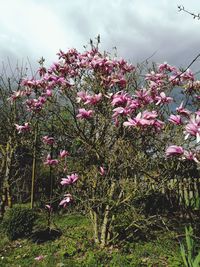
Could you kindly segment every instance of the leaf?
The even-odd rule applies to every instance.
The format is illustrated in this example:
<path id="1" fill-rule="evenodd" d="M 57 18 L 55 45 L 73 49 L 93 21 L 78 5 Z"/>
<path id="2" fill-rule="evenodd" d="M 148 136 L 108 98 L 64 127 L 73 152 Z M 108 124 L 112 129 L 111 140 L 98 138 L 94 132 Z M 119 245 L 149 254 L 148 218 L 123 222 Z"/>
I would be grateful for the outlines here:
<path id="1" fill-rule="evenodd" d="M 200 251 L 197 256 L 195 258 L 193 263 L 193 267 L 200 267 Z"/>
<path id="2" fill-rule="evenodd" d="M 182 243 L 180 246 L 181 255 L 185 266 L 185 267 L 189 267 L 186 257 L 187 256 L 185 250 L 184 246 L 183 245 Z"/>
<path id="3" fill-rule="evenodd" d="M 191 226 L 188 228 L 187 227 L 185 228 L 186 234 L 186 242 L 187 246 L 188 258 L 191 262 L 192 259 L 194 246 L 194 242 L 191 236 L 192 236 L 193 232 L 193 230 Z"/>

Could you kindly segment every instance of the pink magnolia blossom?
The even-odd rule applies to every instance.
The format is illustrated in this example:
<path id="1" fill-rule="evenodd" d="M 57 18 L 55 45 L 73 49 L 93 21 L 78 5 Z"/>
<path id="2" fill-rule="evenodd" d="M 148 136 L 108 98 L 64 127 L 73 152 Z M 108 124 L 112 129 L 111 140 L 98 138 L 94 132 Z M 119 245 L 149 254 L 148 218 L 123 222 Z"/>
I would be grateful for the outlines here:
<path id="1" fill-rule="evenodd" d="M 30 131 L 30 128 L 29 123 L 24 123 L 26 124 L 22 125 L 15 124 L 16 128 L 16 130 L 19 132 L 17 133 L 22 133 Z"/>
<path id="2" fill-rule="evenodd" d="M 71 202 L 72 202 L 73 199 L 71 194 L 67 193 L 69 194 L 65 194 L 64 197 L 64 198 L 59 204 L 59 205 L 64 207 L 64 208 Z"/>
<path id="3" fill-rule="evenodd" d="M 37 99 L 30 99 L 26 100 L 27 109 L 30 111 L 38 112 L 41 111 L 46 101 L 46 99 L 43 95 L 42 97 L 40 97 Z"/>
<path id="4" fill-rule="evenodd" d="M 43 143 L 49 145 L 51 145 L 55 143 L 55 141 L 53 137 L 45 136 L 42 138 Z"/>
<path id="5" fill-rule="evenodd" d="M 60 156 L 61 158 L 65 158 L 65 157 L 69 156 L 69 152 L 65 150 L 61 150 L 63 151 L 60 151 Z"/>
<path id="6" fill-rule="evenodd" d="M 117 85 L 121 88 L 125 88 L 126 86 L 127 81 L 126 80 L 123 75 L 122 76 L 119 72 L 119 74 L 115 74 L 110 76 L 106 76 L 108 77 L 103 79 L 105 86 L 109 86 L 107 87 L 111 88 Z"/>
<path id="7" fill-rule="evenodd" d="M 76 117 L 80 119 L 87 119 L 91 118 L 94 112 L 93 110 L 85 110 L 84 108 L 80 108 L 82 109 L 79 109 L 79 112 L 77 116 Z"/>
<path id="8" fill-rule="evenodd" d="M 54 166 L 52 165 L 57 165 L 58 164 L 58 160 L 56 159 L 52 159 L 50 154 L 48 154 L 48 155 L 45 162 L 44 163 L 45 165 Z"/>
<path id="9" fill-rule="evenodd" d="M 155 129 L 155 130 L 159 132 L 163 127 L 164 126 L 164 122 L 156 119 L 157 120 L 152 121 L 152 125 Z"/>
<path id="10" fill-rule="evenodd" d="M 195 136 L 196 138 L 197 143 L 200 142 L 200 117 L 199 115 L 193 116 L 195 115 L 191 116 L 191 118 L 189 122 L 185 127 L 185 135 L 186 133 L 185 139 L 187 139 L 191 134 L 191 136 Z"/>
<path id="11" fill-rule="evenodd" d="M 147 104 L 152 103 L 152 101 L 153 101 L 151 96 L 150 94 L 150 90 L 145 89 L 147 88 L 143 88 L 137 91 L 136 92 L 136 97 L 141 103 L 146 105 Z"/>
<path id="12" fill-rule="evenodd" d="M 143 119 L 141 111 L 134 119 L 129 118 L 128 121 L 129 122 L 124 122 L 123 125 L 126 126 L 136 126 L 134 127 L 139 126 L 146 126 L 150 125 L 150 121 L 146 119 Z"/>
<path id="13" fill-rule="evenodd" d="M 100 171 L 99 172 L 101 176 L 104 176 L 106 173 L 104 167 L 100 166 Z"/>
<path id="14" fill-rule="evenodd" d="M 45 94 L 47 97 L 51 97 L 52 95 L 52 90 L 51 89 L 47 89 L 45 93 Z"/>
<path id="15" fill-rule="evenodd" d="M 161 91 L 160 96 L 156 96 L 155 99 L 156 101 L 157 99 L 156 105 L 169 103 L 173 101 L 173 98 L 171 97 L 167 97 L 163 91 L 162 93 Z"/>
<path id="16" fill-rule="evenodd" d="M 123 123 L 124 126 L 131 126 L 140 127 L 152 125 L 152 126 L 156 126 L 155 122 L 156 122 L 155 118 L 158 116 L 156 111 L 146 111 L 142 112 L 141 114 L 141 112 L 133 119 L 129 118 L 128 121 Z M 162 122 L 160 120 L 157 124 L 161 125 Z"/>
<path id="17" fill-rule="evenodd" d="M 143 125 L 141 124 L 141 120 L 139 120 L 138 114 L 137 117 L 134 119 L 128 118 L 128 121 L 127 121 L 122 124 L 125 126 L 133 126 L 134 127 Z M 146 119 L 145 123 L 148 125 L 149 125 L 149 123 Z M 143 124 L 144 126 L 144 121 Z"/>
<path id="18" fill-rule="evenodd" d="M 167 71 L 170 72 L 174 72 L 175 71 L 176 72 L 177 71 L 176 67 L 172 66 L 168 64 L 166 63 L 168 62 L 164 62 L 164 63 L 159 65 L 158 67 L 158 71 L 161 72 Z"/>
<path id="19" fill-rule="evenodd" d="M 112 106 L 122 105 L 126 104 L 129 98 L 130 98 L 127 93 L 126 93 L 122 91 L 121 91 L 119 92 L 118 92 L 112 96 L 112 103 L 111 101 Z"/>
<path id="20" fill-rule="evenodd" d="M 176 109 L 177 112 L 182 115 L 187 117 L 190 116 L 191 112 L 188 110 L 184 108 L 183 107 L 183 102 L 181 102 L 180 106 L 177 108 Z"/>
<path id="21" fill-rule="evenodd" d="M 50 211 L 52 210 L 52 207 L 50 205 L 46 204 L 45 207 L 47 209 Z"/>
<path id="22" fill-rule="evenodd" d="M 199 162 L 196 156 L 196 153 L 195 153 L 191 151 L 184 151 L 183 159 L 192 160 L 196 162 L 196 163 L 200 163 Z"/>
<path id="23" fill-rule="evenodd" d="M 96 105 L 102 98 L 102 94 L 100 93 L 98 94 L 92 95 L 88 95 L 86 98 L 86 100 L 84 104 L 86 105 L 87 104 Z"/>
<path id="24" fill-rule="evenodd" d="M 193 83 L 194 79 L 194 75 L 190 69 L 186 70 L 188 71 L 182 73 L 180 76 L 181 80 L 184 81 L 192 81 Z"/>
<path id="25" fill-rule="evenodd" d="M 178 156 L 183 155 L 184 151 L 184 149 L 180 146 L 172 145 L 167 148 L 165 153 L 167 157 L 174 156 Z"/>
<path id="26" fill-rule="evenodd" d="M 155 119 L 158 115 L 156 111 L 149 111 L 145 110 L 142 115 L 144 119 L 149 119 L 147 120 L 151 119 Z"/>
<path id="27" fill-rule="evenodd" d="M 116 107 L 118 108 L 113 109 L 114 113 L 112 116 L 114 118 L 119 116 L 120 115 L 125 115 L 125 116 L 129 114 L 131 110 L 129 109 L 131 108 L 125 107 L 127 108 L 120 107 Z"/>
<path id="28" fill-rule="evenodd" d="M 24 90 L 25 91 L 19 90 L 18 91 L 14 91 L 13 93 L 8 99 L 11 103 L 12 105 L 16 99 L 21 97 L 25 95 L 26 95 L 26 91 Z"/>
<path id="29" fill-rule="evenodd" d="M 81 91 L 77 93 L 77 97 L 78 96 L 76 99 L 79 104 L 81 101 L 86 101 L 87 99 L 87 93 L 85 91 Z"/>
<path id="30" fill-rule="evenodd" d="M 70 185 L 74 183 L 79 179 L 78 174 L 74 173 L 75 174 L 68 175 L 67 178 L 62 178 L 61 185 Z"/>
<path id="31" fill-rule="evenodd" d="M 157 73 L 153 71 L 151 71 L 151 72 L 145 75 L 146 76 L 145 80 L 152 81 L 156 83 L 158 85 L 163 85 L 163 78 L 164 80 L 167 76 L 166 74 L 162 73 Z"/>
<path id="32" fill-rule="evenodd" d="M 181 125 L 182 124 L 182 120 L 180 115 L 175 115 L 171 114 L 169 119 L 168 120 L 172 123 L 176 125 Z"/>

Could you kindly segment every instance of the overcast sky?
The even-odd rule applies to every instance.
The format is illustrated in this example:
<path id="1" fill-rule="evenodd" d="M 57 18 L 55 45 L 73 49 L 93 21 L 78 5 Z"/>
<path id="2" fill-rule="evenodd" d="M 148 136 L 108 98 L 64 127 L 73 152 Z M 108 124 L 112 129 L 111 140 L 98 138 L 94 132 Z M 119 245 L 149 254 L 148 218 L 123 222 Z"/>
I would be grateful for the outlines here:
<path id="1" fill-rule="evenodd" d="M 46 58 L 48 64 L 56 60 L 56 54 L 59 49 L 66 50 L 73 47 L 82 50 L 83 46 L 87 44 L 90 38 L 95 38 L 99 33 L 101 36 L 102 48 L 111 51 L 116 45 L 119 57 L 124 57 L 130 60 L 134 63 L 140 62 L 151 55 L 156 52 L 152 60 L 159 62 L 167 61 L 169 63 L 184 67 L 188 65 L 197 54 L 200 53 L 200 20 L 195 20 L 189 15 L 183 12 L 178 12 L 177 5 L 183 5 L 188 9 L 197 13 L 200 12 L 200 2 L 197 0 L 170 0 L 89 0 L 0 0 L 0 60 L 2 61 L 9 57 L 13 65 L 18 60 L 24 60 L 28 57 L 33 65 L 38 59 L 42 57 Z M 194 65 L 194 69 L 200 69 L 200 59 Z"/>

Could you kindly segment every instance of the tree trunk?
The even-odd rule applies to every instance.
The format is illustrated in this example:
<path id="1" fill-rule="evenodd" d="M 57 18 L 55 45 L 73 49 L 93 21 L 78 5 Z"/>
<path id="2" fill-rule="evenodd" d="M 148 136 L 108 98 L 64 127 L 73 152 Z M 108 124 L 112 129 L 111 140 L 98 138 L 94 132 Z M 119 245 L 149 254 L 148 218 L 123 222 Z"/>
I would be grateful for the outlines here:
<path id="1" fill-rule="evenodd" d="M 99 238 L 98 223 L 98 219 L 97 212 L 95 210 L 91 210 L 90 213 L 90 214 L 92 221 L 94 233 L 94 239 L 96 244 L 99 244 L 100 242 Z"/>
<path id="2" fill-rule="evenodd" d="M 36 155 L 37 143 L 38 127 L 38 122 L 36 121 L 35 133 L 33 147 L 33 156 L 32 169 L 32 173 L 31 190 L 31 209 L 33 209 L 34 205 L 34 201 L 35 185 L 35 180 L 36 164 Z"/>
<path id="3" fill-rule="evenodd" d="M 1 212 L 1 214 L 2 218 L 5 211 L 5 207 L 8 206 L 10 209 L 12 206 L 12 201 L 10 185 L 9 184 L 11 167 L 12 163 L 12 159 L 15 147 L 14 149 L 12 146 L 12 141 L 10 137 L 9 139 L 6 146 L 5 161 L 5 173 L 3 182 L 2 195 Z"/>
<path id="4" fill-rule="evenodd" d="M 100 245 L 102 248 L 104 247 L 107 245 L 108 237 L 111 235 L 108 235 L 108 232 L 110 220 L 111 218 L 110 219 L 110 214 L 111 206 L 108 204 L 107 203 L 105 210 L 104 216 L 101 229 Z M 112 182 L 110 190 L 109 199 L 109 200 L 113 200 L 112 199 L 114 193 L 115 187 L 115 182 Z"/>

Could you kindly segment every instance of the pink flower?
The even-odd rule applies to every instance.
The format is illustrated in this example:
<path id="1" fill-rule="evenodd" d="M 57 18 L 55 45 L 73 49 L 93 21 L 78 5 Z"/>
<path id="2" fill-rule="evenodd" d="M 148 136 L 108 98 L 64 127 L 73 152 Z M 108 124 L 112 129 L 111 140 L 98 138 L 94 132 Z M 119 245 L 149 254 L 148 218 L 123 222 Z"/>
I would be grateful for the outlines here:
<path id="1" fill-rule="evenodd" d="M 121 105 L 122 105 L 126 104 L 129 98 L 130 98 L 126 92 L 125 94 L 122 90 L 122 93 L 121 91 L 117 93 L 113 95 L 112 103 L 111 101 L 112 106 Z"/>
<path id="2" fill-rule="evenodd" d="M 152 97 L 150 95 L 150 90 L 145 89 L 147 88 L 143 88 L 137 91 L 136 92 L 136 97 L 140 102 L 144 104 L 148 104 L 152 102 Z"/>
<path id="3" fill-rule="evenodd" d="M 16 99 L 21 97 L 25 95 L 26 93 L 26 91 L 23 91 L 19 90 L 17 91 L 13 91 L 13 93 L 8 99 L 11 103 L 12 105 Z"/>
<path id="4" fill-rule="evenodd" d="M 129 117 L 128 122 L 124 122 L 123 125 L 126 126 L 133 126 L 137 127 L 136 126 L 140 127 L 152 125 L 156 126 L 155 122 L 156 122 L 155 118 L 158 116 L 156 111 L 151 111 L 153 112 L 148 111 L 144 111 L 143 113 L 140 112 L 134 119 L 130 119 Z M 160 122 L 159 124 L 160 126 L 160 123 L 163 123 L 159 121 Z"/>
<path id="5" fill-rule="evenodd" d="M 76 117 L 80 119 L 86 119 L 91 118 L 94 112 L 93 110 L 88 110 L 88 111 L 83 108 L 78 110 L 80 111 L 79 112 L 77 116 Z"/>
<path id="6" fill-rule="evenodd" d="M 146 109 L 143 113 L 143 118 L 145 119 L 149 119 L 147 120 L 151 119 L 155 119 L 158 115 L 156 111 L 148 111 Z"/>
<path id="7" fill-rule="evenodd" d="M 172 123 L 176 125 L 181 125 L 182 123 L 182 121 L 180 115 L 172 115 L 174 114 L 170 115 L 170 118 L 168 120 Z"/>
<path id="8" fill-rule="evenodd" d="M 180 106 L 177 108 L 176 109 L 177 112 L 182 115 L 187 117 L 188 115 L 189 117 L 191 112 L 188 110 L 184 108 L 183 107 L 183 102 L 181 102 Z"/>
<path id="9" fill-rule="evenodd" d="M 43 143 L 46 144 L 50 145 L 54 144 L 55 141 L 53 137 L 44 136 L 42 139 Z"/>
<path id="10" fill-rule="evenodd" d="M 46 204 L 45 207 L 46 208 L 50 211 L 52 210 L 52 207 L 50 205 Z"/>
<path id="11" fill-rule="evenodd" d="M 46 161 L 44 163 L 45 165 L 54 166 L 52 165 L 57 165 L 58 164 L 58 160 L 56 159 L 52 159 L 50 154 L 48 154 Z"/>
<path id="12" fill-rule="evenodd" d="M 196 117 L 193 115 L 190 120 L 188 124 L 187 124 L 185 128 L 186 132 L 185 130 L 186 135 L 185 138 L 186 140 L 189 136 L 189 135 L 197 137 L 196 138 L 197 143 L 200 142 L 200 116 L 198 115 L 196 115 Z"/>
<path id="13" fill-rule="evenodd" d="M 66 194 L 65 193 L 64 198 L 59 204 L 59 205 L 64 207 L 65 208 L 73 199 L 71 194 Z"/>
<path id="14" fill-rule="evenodd" d="M 19 133 L 27 132 L 31 130 L 30 129 L 29 123 L 25 123 L 24 125 L 20 125 L 16 124 L 15 123 L 16 129 L 18 132 Z"/>
<path id="15" fill-rule="evenodd" d="M 60 157 L 63 158 L 69 156 L 69 152 L 65 150 L 61 150 L 63 151 L 60 151 Z"/>
<path id="16" fill-rule="evenodd" d="M 114 118 L 119 116 L 120 115 L 128 115 L 130 112 L 130 108 L 126 107 L 125 108 L 121 107 L 116 107 L 118 108 L 113 109 L 114 113 L 112 116 Z"/>
<path id="17" fill-rule="evenodd" d="M 166 71 L 170 72 L 177 71 L 177 69 L 175 67 L 168 64 L 166 63 L 168 62 L 164 62 L 164 63 L 159 65 L 158 68 L 159 72 L 163 72 Z"/>
<path id="18" fill-rule="evenodd" d="M 126 126 L 136 126 L 134 127 L 139 126 L 146 126 L 150 125 L 150 121 L 146 119 L 144 119 L 141 112 L 133 119 L 130 119 L 129 117 L 128 122 L 124 122 L 123 125 Z"/>
<path id="19" fill-rule="evenodd" d="M 87 99 L 87 93 L 85 91 L 81 91 L 77 93 L 77 96 L 79 97 L 76 98 L 78 103 L 80 103 L 82 101 L 86 101 Z"/>
<path id="20" fill-rule="evenodd" d="M 152 124 L 152 127 L 153 125 L 156 131 L 160 131 L 162 128 L 164 124 L 164 122 L 159 120 L 154 120 Z"/>
<path id="21" fill-rule="evenodd" d="M 100 171 L 99 172 L 101 176 L 104 176 L 106 172 L 105 173 L 105 169 L 101 166 L 100 167 Z"/>
<path id="22" fill-rule="evenodd" d="M 188 71 L 182 73 L 180 76 L 182 81 L 187 81 L 185 80 L 194 81 L 194 75 L 190 69 L 186 70 Z"/>
<path id="23" fill-rule="evenodd" d="M 26 104 L 29 111 L 33 111 L 38 112 L 42 110 L 40 109 L 42 109 L 45 102 L 46 102 L 46 98 L 44 97 L 40 97 L 37 99 L 30 99 L 26 100 Z"/>
<path id="24" fill-rule="evenodd" d="M 101 99 L 102 98 L 102 94 L 100 92 L 99 94 L 91 95 L 93 96 L 88 95 L 86 98 L 86 100 L 84 104 L 89 104 L 94 105 L 98 103 Z"/>
<path id="25" fill-rule="evenodd" d="M 79 104 L 82 100 L 86 106 L 86 104 L 89 104 L 94 105 L 98 103 L 101 99 L 102 98 L 102 94 L 101 93 L 92 95 L 89 95 L 87 92 L 81 91 L 77 93 L 77 101 Z"/>
<path id="26" fill-rule="evenodd" d="M 40 255 L 34 258 L 34 259 L 38 261 L 42 261 L 45 257 L 46 256 Z"/>
<path id="27" fill-rule="evenodd" d="M 171 97 L 167 97 L 163 91 L 162 93 L 161 91 L 160 96 L 156 96 L 155 99 L 156 101 L 157 99 L 156 105 L 167 103 L 169 103 L 173 101 L 173 98 Z"/>
<path id="28" fill-rule="evenodd" d="M 51 89 L 47 89 L 46 91 L 46 95 L 47 97 L 51 97 L 52 95 L 52 90 Z"/>
<path id="29" fill-rule="evenodd" d="M 67 178 L 62 178 L 61 185 L 70 185 L 74 183 L 79 179 L 78 174 L 74 173 L 75 174 L 68 175 Z"/>
<path id="30" fill-rule="evenodd" d="M 190 151 L 184 151 L 184 153 L 183 158 L 188 160 L 192 160 L 196 162 L 196 163 L 200 163 L 199 162 L 196 156 L 196 153 L 194 153 Z"/>
<path id="31" fill-rule="evenodd" d="M 167 148 L 165 153 L 167 157 L 174 156 L 176 156 L 183 155 L 184 151 L 182 147 L 180 146 L 172 145 Z"/>

